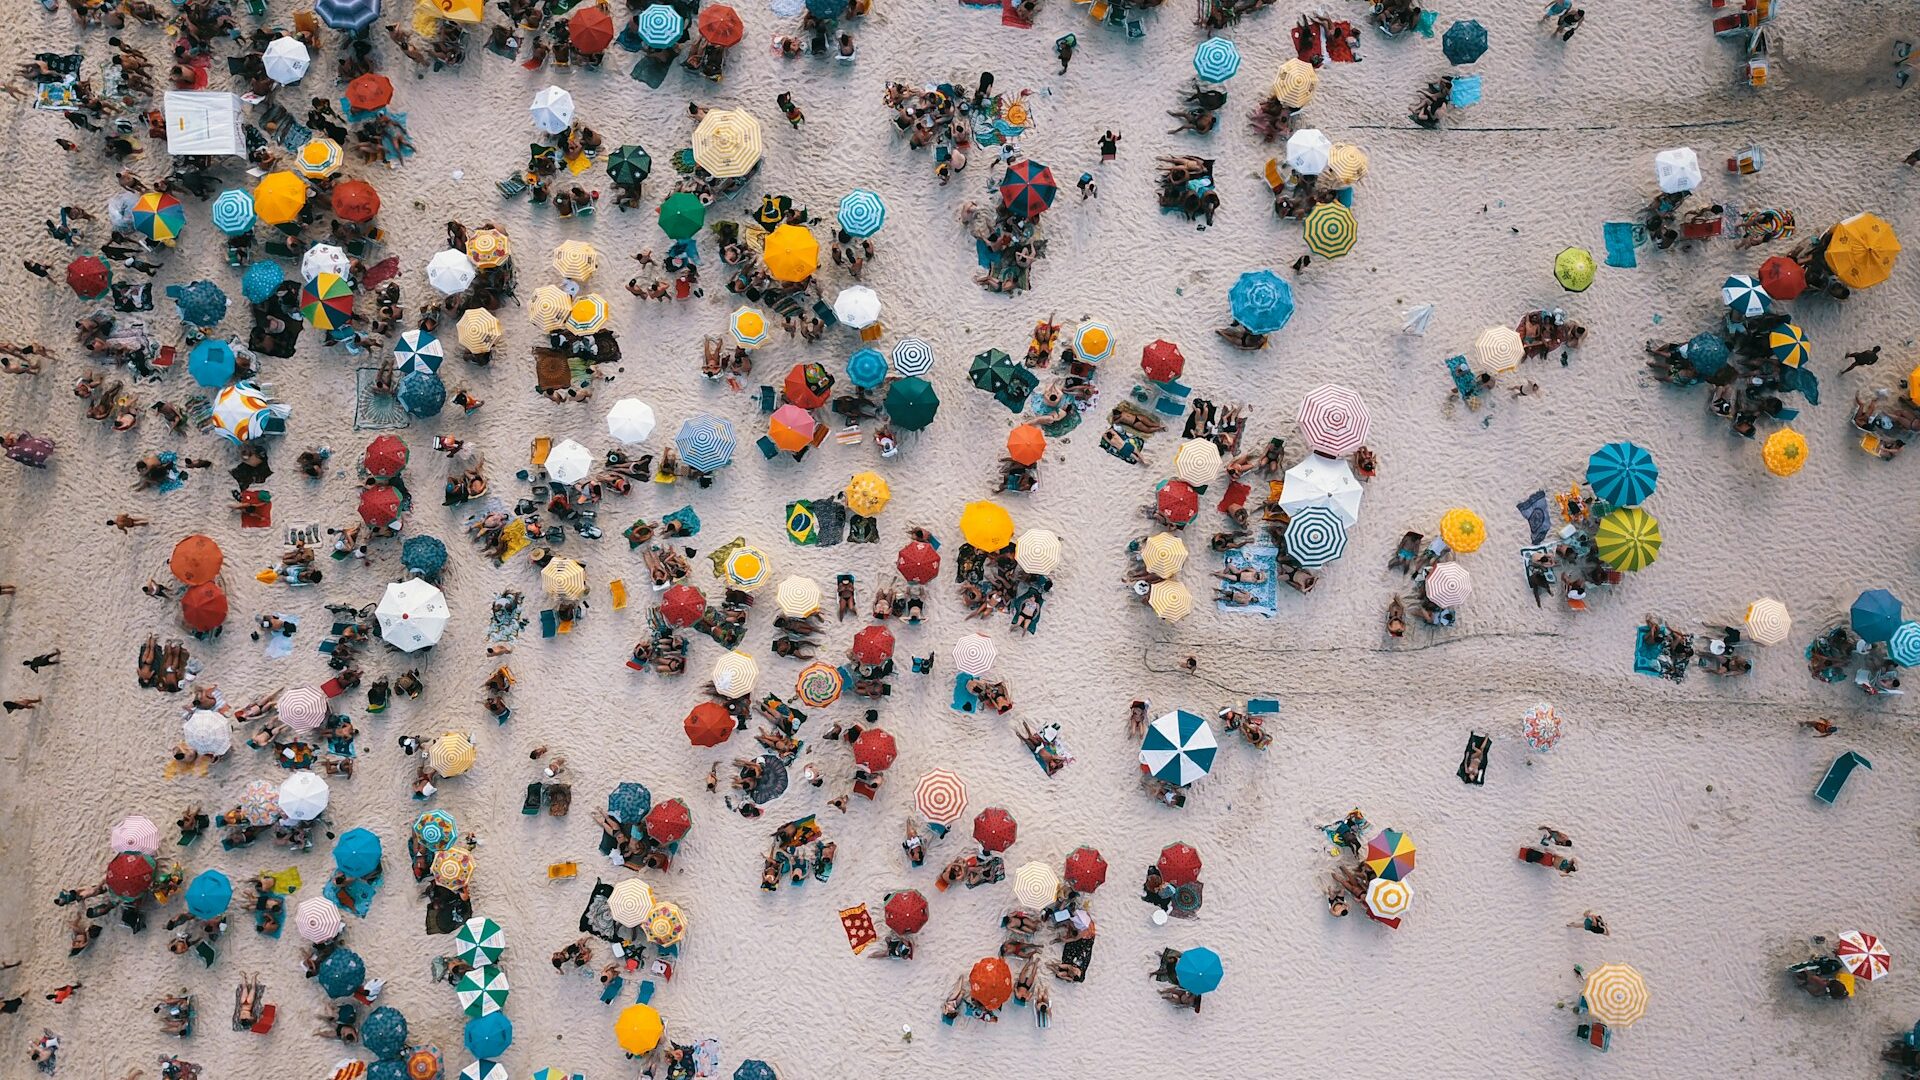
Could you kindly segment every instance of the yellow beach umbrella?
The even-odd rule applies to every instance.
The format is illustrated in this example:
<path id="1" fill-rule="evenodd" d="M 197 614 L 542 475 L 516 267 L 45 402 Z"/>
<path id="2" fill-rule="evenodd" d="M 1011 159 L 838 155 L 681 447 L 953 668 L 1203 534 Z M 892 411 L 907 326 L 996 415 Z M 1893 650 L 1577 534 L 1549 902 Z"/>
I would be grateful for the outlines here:
<path id="1" fill-rule="evenodd" d="M 1632 966 L 1616 963 L 1608 963 L 1595 968 L 1588 974 L 1583 993 L 1588 1011 L 1598 1020 L 1609 1025 L 1622 1028 L 1628 1027 L 1644 1015 L 1650 995 L 1643 976 Z"/>
<path id="2" fill-rule="evenodd" d="M 541 575 L 543 585 L 550 597 L 576 600 L 585 596 L 588 590 L 584 567 L 578 561 L 568 558 L 556 558 L 548 563 Z"/>
<path id="3" fill-rule="evenodd" d="M 658 946 L 671 946 L 684 939 L 687 929 L 685 915 L 678 906 L 670 902 L 661 901 L 655 904 L 649 913 L 644 930 L 648 939 Z"/>
<path id="4" fill-rule="evenodd" d="M 344 153 L 339 143 L 328 137 L 317 137 L 310 140 L 301 147 L 295 161 L 295 168 L 303 176 L 314 179 L 325 178 L 338 172 L 343 163 Z"/>
<path id="5" fill-rule="evenodd" d="M 451 777 L 463 774 L 473 766 L 477 757 L 477 749 L 469 734 L 449 732 L 444 734 L 431 745 L 428 752 L 428 762 L 433 771 L 444 777 Z"/>
<path id="6" fill-rule="evenodd" d="M 1157 577 L 1169 578 L 1180 571 L 1188 556 L 1188 550 L 1181 539 L 1169 532 L 1163 531 L 1148 538 L 1141 546 L 1140 555 L 1145 569 Z"/>
<path id="7" fill-rule="evenodd" d="M 856 514 L 869 517 L 879 514 L 891 500 L 890 488 L 885 479 L 876 472 L 864 471 L 853 476 L 845 488 L 844 495 L 849 509 Z"/>
<path id="8" fill-rule="evenodd" d="M 776 590 L 776 601 L 783 615 L 796 618 L 803 618 L 819 611 L 821 607 L 822 593 L 819 585 L 809 577 L 794 575 L 782 580 Z"/>
<path id="9" fill-rule="evenodd" d="M 762 140 L 760 127 L 753 116 L 741 110 L 713 109 L 706 113 L 694 132 L 692 149 L 696 165 L 718 179 L 745 176 L 758 162 L 762 154 Z"/>
<path id="10" fill-rule="evenodd" d="M 1476 339 L 1474 346 L 1475 368 L 1485 374 L 1500 374 L 1516 370 L 1524 356 L 1524 344 L 1517 331 L 1509 327 L 1496 326 L 1487 328 Z"/>
<path id="11" fill-rule="evenodd" d="M 650 1005 L 636 1003 L 626 1007 L 618 1016 L 614 1028 L 617 1043 L 627 1054 L 640 1055 L 649 1053 L 659 1044 L 664 1029 L 660 1014 Z"/>
<path id="12" fill-rule="evenodd" d="M 819 244 L 813 234 L 805 227 L 789 224 L 780 224 L 768 235 L 764 245 L 763 258 L 770 274 L 778 280 L 789 282 L 803 282 L 819 268 Z"/>
<path id="13" fill-rule="evenodd" d="M 730 588 L 751 592 L 764 584 L 769 572 L 769 565 L 764 554 L 759 549 L 743 545 L 730 552 L 725 562 L 724 571 Z"/>
<path id="14" fill-rule="evenodd" d="M 1442 540 L 1457 553 L 1470 553 L 1478 549 L 1485 540 L 1483 519 L 1469 508 L 1455 508 L 1447 511 L 1441 519 L 1440 528 Z"/>
<path id="15" fill-rule="evenodd" d="M 508 235 L 496 228 L 483 228 L 470 234 L 466 248 L 467 255 L 478 269 L 488 269 L 500 266 L 510 259 L 511 249 Z"/>
<path id="16" fill-rule="evenodd" d="M 1177 622 L 1192 611 L 1193 599 L 1188 589 L 1178 581 L 1167 580 L 1153 584 L 1149 593 L 1149 605 L 1158 616 L 1169 622 Z"/>
<path id="17" fill-rule="evenodd" d="M 253 193 L 255 215 L 265 224 L 276 225 L 291 223 L 299 214 L 307 199 L 307 187 L 300 177 L 291 171 L 279 170 L 268 174 L 259 181 Z"/>
<path id="18" fill-rule="evenodd" d="M 462 346 L 475 353 L 486 353 L 496 347 L 504 338 L 504 331 L 497 317 L 485 308 L 475 307 L 463 313 L 457 325 L 457 339 Z"/>
<path id="19" fill-rule="evenodd" d="M 1602 562 L 1615 569 L 1629 572 L 1641 569 L 1655 561 L 1663 541 L 1656 519 L 1642 508 L 1634 507 L 1613 510 L 1602 519 L 1595 536 L 1596 550 Z"/>
<path id="20" fill-rule="evenodd" d="M 734 311 L 730 319 L 730 329 L 737 344 L 749 350 L 758 349 L 770 339 L 770 330 L 765 314 L 758 309 L 748 306 L 741 306 Z"/>
<path id="21" fill-rule="evenodd" d="M 419 7 L 430 9 L 433 14 L 449 21 L 470 24 L 478 24 L 484 21 L 485 11 L 482 0 L 419 0 Z"/>
<path id="22" fill-rule="evenodd" d="M 578 240 L 568 240 L 561 243 L 555 250 L 552 257 L 552 267 L 567 279 L 582 282 L 588 281 L 601 266 L 600 255 L 591 243 Z"/>
<path id="23" fill-rule="evenodd" d="M 965 542 L 981 551 L 991 552 L 1000 550 L 1013 541 L 1014 525 L 1010 513 L 998 504 L 986 501 L 976 501 L 965 505 L 960 520 L 960 526 Z"/>
<path id="24" fill-rule="evenodd" d="M 1367 156 L 1357 145 L 1346 143 L 1334 143 L 1330 152 L 1325 174 L 1339 186 L 1350 186 L 1364 178 L 1370 165 Z"/>
<path id="25" fill-rule="evenodd" d="M 607 302 L 600 294 L 592 293 L 573 300 L 564 323 L 565 330 L 576 335 L 585 335 L 595 333 L 606 325 L 609 315 Z"/>
<path id="26" fill-rule="evenodd" d="M 1834 227 L 1825 254 L 1827 264 L 1844 285 L 1857 289 L 1867 288 L 1887 280 L 1901 246 L 1891 225 L 1876 215 L 1869 213 L 1860 213 L 1844 220 Z"/>
<path id="27" fill-rule="evenodd" d="M 1203 487 L 1218 478 L 1221 472 L 1221 458 L 1217 445 L 1209 440 L 1196 438 L 1185 441 L 1177 451 L 1174 462 L 1174 473 L 1177 478 L 1196 487 Z"/>
<path id="28" fill-rule="evenodd" d="M 1769 435 L 1763 445 L 1763 460 L 1769 471 L 1777 476 L 1789 476 L 1799 471 L 1805 464 L 1808 446 L 1804 437 L 1790 428 L 1783 428 Z"/>
<path id="29" fill-rule="evenodd" d="M 1770 597 L 1764 597 L 1750 604 L 1745 619 L 1748 635 L 1755 642 L 1763 646 L 1772 646 L 1783 642 L 1789 637 L 1792 621 L 1788 610 L 1782 602 Z"/>
<path id="30" fill-rule="evenodd" d="M 1284 105 L 1295 109 L 1303 107 L 1311 101 L 1318 82 L 1317 72 L 1311 64 L 1294 57 L 1282 64 L 1272 85 L 1271 94 Z"/>
<path id="31" fill-rule="evenodd" d="M 558 286 L 544 285 L 536 289 L 530 299 L 527 310 L 529 319 L 534 325 L 544 331 L 550 332 L 558 329 L 565 324 L 574 302 L 574 298 Z"/>

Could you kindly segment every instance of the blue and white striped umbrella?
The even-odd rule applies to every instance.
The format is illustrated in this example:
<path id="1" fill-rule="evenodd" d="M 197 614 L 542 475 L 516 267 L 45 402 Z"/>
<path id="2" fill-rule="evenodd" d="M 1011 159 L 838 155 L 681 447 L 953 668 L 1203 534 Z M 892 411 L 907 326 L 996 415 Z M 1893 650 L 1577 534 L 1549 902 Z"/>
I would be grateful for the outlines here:
<path id="1" fill-rule="evenodd" d="M 1743 318 L 1750 318 L 1770 311 L 1773 305 L 1773 299 L 1764 289 L 1755 278 L 1747 275 L 1732 275 L 1723 282 L 1721 295 L 1724 303 L 1734 314 Z"/>
<path id="2" fill-rule="evenodd" d="M 670 48 L 680 41 L 685 31 L 685 19 L 676 9 L 666 4 L 654 3 L 640 13 L 638 26 L 641 39 L 646 46 L 657 49 Z"/>
<path id="3" fill-rule="evenodd" d="M 1633 443 L 1621 441 L 1604 445 L 1590 456 L 1585 480 L 1599 499 L 1616 507 L 1635 507 L 1652 495 L 1657 483 L 1658 469 L 1651 455 L 1643 448 Z"/>
<path id="4" fill-rule="evenodd" d="M 1197 47 L 1193 61 L 1196 73 L 1202 81 L 1210 83 L 1221 83 L 1233 77 L 1239 69 L 1241 60 L 1237 47 L 1231 40 L 1211 36 Z"/>
<path id="5" fill-rule="evenodd" d="M 237 189 L 229 189 L 222 192 L 215 198 L 210 207 L 210 218 L 215 227 L 226 235 L 235 236 L 249 232 L 256 221 L 252 196 L 248 191 Z"/>
<path id="6" fill-rule="evenodd" d="M 1894 662 L 1903 667 L 1912 667 L 1920 665 L 1920 622 L 1904 621 L 1894 631 L 1888 642 L 1889 655 Z"/>
<path id="7" fill-rule="evenodd" d="M 872 236 L 880 229 L 885 220 L 886 210 L 884 203 L 878 194 L 868 189 L 855 189 L 841 199 L 838 209 L 838 220 L 840 227 L 852 236 L 863 238 Z"/>
<path id="8" fill-rule="evenodd" d="M 1164 782 L 1184 787 L 1206 776 L 1212 767 L 1217 749 L 1217 741 L 1207 721 L 1199 715 L 1178 709 L 1158 717 L 1150 725 L 1141 745 L 1140 760 L 1154 777 Z"/>
<path id="9" fill-rule="evenodd" d="M 894 374 L 899 377 L 923 377 L 931 371 L 934 361 L 933 349 L 930 343 L 918 337 L 908 336 L 897 341 L 891 351 L 891 360 Z"/>
<path id="10" fill-rule="evenodd" d="M 1318 567 L 1339 559 L 1344 553 L 1348 540 L 1346 524 L 1330 506 L 1312 505 L 1293 512 L 1284 534 L 1286 552 L 1292 560 L 1305 567 Z"/>
<path id="11" fill-rule="evenodd" d="M 729 464 L 735 448 L 735 433 L 730 421 L 707 414 L 698 414 L 684 422 L 675 440 L 680 457 L 687 466 L 701 472 L 711 473 Z"/>
<path id="12" fill-rule="evenodd" d="M 315 13 L 331 28 L 351 32 L 363 29 L 376 21 L 380 13 L 380 0 L 317 0 L 314 6 Z"/>
<path id="13" fill-rule="evenodd" d="M 394 352 L 399 369 L 404 373 L 419 371 L 432 373 L 438 371 L 444 358 L 443 348 L 435 336 L 425 330 L 415 329 L 401 334 L 395 341 Z"/>

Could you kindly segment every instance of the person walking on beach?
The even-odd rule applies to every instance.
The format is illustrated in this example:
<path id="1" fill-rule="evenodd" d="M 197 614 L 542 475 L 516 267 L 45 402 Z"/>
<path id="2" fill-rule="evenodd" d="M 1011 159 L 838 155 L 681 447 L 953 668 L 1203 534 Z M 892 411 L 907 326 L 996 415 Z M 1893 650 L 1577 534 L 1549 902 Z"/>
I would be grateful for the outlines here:
<path id="1" fill-rule="evenodd" d="M 36 674 L 43 668 L 47 666 L 58 665 L 60 661 L 60 650 L 56 649 L 50 652 L 39 655 L 27 660 L 22 661 L 23 666 L 27 666 Z"/>
<path id="2" fill-rule="evenodd" d="M 1076 185 L 1083 201 L 1091 197 L 1097 197 L 1097 188 L 1093 176 L 1087 172 L 1083 172 Z"/>
<path id="3" fill-rule="evenodd" d="M 117 528 L 124 533 L 129 533 L 133 528 L 147 527 L 151 524 L 149 520 L 122 513 L 106 522 L 107 525 Z"/>
<path id="4" fill-rule="evenodd" d="M 1066 74 L 1075 49 L 1077 45 L 1077 37 L 1070 33 L 1057 39 L 1054 46 L 1054 53 L 1060 61 L 1060 75 Z"/>
<path id="5" fill-rule="evenodd" d="M 800 129 L 805 118 L 803 111 L 797 106 L 793 100 L 791 92 L 782 91 L 776 98 L 776 104 L 794 130 Z"/>
<path id="6" fill-rule="evenodd" d="M 1098 142 L 1102 164 L 1110 163 L 1117 157 L 1117 146 L 1124 136 L 1109 129 L 1104 131 Z"/>
<path id="7" fill-rule="evenodd" d="M 7 700 L 0 703 L 7 714 L 22 710 L 31 710 L 35 708 L 41 703 L 42 699 L 38 697 Z"/>
<path id="8" fill-rule="evenodd" d="M 1844 356 L 1850 363 L 1840 371 L 1844 374 L 1860 367 L 1869 367 L 1879 362 L 1881 350 L 1881 345 L 1875 345 L 1871 349 L 1849 352 Z"/>

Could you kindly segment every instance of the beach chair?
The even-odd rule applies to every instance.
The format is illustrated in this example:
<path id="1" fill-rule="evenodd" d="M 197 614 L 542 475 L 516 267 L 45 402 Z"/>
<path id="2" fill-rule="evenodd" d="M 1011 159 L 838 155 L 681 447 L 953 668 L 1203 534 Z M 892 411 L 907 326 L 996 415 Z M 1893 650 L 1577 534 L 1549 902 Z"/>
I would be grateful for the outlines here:
<path id="1" fill-rule="evenodd" d="M 1854 769 L 1862 766 L 1872 771 L 1872 764 L 1856 751 L 1849 750 L 1835 759 L 1812 796 L 1824 804 L 1831 805 L 1839 795 Z"/>
<path id="2" fill-rule="evenodd" d="M 568 879 L 575 877 L 578 871 L 578 866 L 577 862 L 568 861 L 564 862 L 550 863 L 547 868 L 547 876 L 550 881 Z"/>

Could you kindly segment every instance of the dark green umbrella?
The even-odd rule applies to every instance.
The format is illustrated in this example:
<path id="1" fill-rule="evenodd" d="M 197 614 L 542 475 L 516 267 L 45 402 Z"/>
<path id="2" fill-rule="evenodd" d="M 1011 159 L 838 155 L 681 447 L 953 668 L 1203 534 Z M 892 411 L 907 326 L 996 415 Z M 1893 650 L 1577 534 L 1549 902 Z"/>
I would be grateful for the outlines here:
<path id="1" fill-rule="evenodd" d="M 628 144 L 618 148 L 607 159 L 606 168 L 614 183 L 621 186 L 635 185 L 645 180 L 650 174 L 652 164 L 651 157 L 640 145 Z"/>
<path id="2" fill-rule="evenodd" d="M 975 356 L 970 366 L 968 378 L 975 387 L 990 392 L 998 392 L 1002 383 L 1004 370 L 1010 362 L 1009 356 L 1002 350 L 992 349 Z"/>
<path id="3" fill-rule="evenodd" d="M 659 212 L 659 225 L 670 238 L 681 240 L 695 236 L 703 226 L 707 208 L 696 195 L 690 192 L 677 192 L 664 201 Z"/>
<path id="4" fill-rule="evenodd" d="M 897 380 L 889 387 L 885 400 L 885 409 L 893 424 L 905 430 L 916 431 L 926 428 L 935 417 L 939 406 L 939 399 L 931 384 L 922 378 L 912 377 Z"/>

